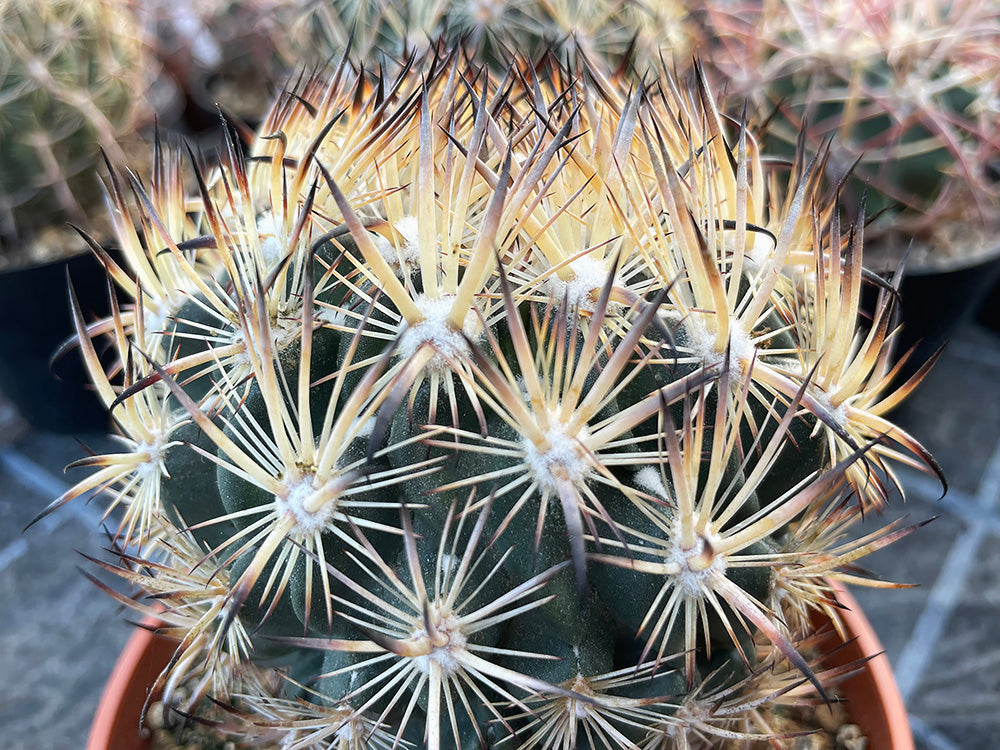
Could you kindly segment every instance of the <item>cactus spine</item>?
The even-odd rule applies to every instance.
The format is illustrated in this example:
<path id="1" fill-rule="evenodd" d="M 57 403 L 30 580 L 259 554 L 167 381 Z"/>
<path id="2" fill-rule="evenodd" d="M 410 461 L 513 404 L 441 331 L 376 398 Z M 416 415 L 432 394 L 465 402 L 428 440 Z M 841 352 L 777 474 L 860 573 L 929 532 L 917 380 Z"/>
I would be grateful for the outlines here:
<path id="1" fill-rule="evenodd" d="M 159 181 L 110 185 L 128 268 L 110 268 L 124 299 L 113 319 L 79 330 L 93 379 L 119 426 L 128 449 L 86 461 L 97 471 L 49 507 L 54 509 L 94 487 L 109 487 L 122 510 L 117 542 L 140 549 L 108 569 L 139 587 L 131 605 L 149 612 L 143 592 L 154 594 L 180 646 L 163 684 L 187 681 L 237 707 L 220 721 L 246 744 L 276 742 L 290 748 L 432 747 L 701 747 L 766 731 L 754 723 L 760 698 L 801 682 L 827 689 L 797 645 L 812 611 L 838 612 L 827 578 L 852 579 L 854 559 L 911 531 L 893 526 L 857 539 L 850 532 L 863 513 L 886 503 L 893 460 L 936 468 L 913 438 L 886 422 L 888 293 L 870 332 L 859 327 L 861 230 L 844 230 L 818 190 L 822 157 L 797 160 L 791 174 L 767 174 L 754 135 L 723 120 L 703 79 L 681 86 L 664 73 L 635 90 L 602 68 L 512 67 L 502 80 L 452 54 L 418 58 L 393 77 L 372 78 L 344 64 L 282 96 L 268 115 L 249 159 L 231 142 L 211 175 L 195 164 L 197 195 L 182 193 L 178 154 L 157 153 Z M 121 368 L 105 374 L 91 341 L 106 335 L 118 349 Z"/>

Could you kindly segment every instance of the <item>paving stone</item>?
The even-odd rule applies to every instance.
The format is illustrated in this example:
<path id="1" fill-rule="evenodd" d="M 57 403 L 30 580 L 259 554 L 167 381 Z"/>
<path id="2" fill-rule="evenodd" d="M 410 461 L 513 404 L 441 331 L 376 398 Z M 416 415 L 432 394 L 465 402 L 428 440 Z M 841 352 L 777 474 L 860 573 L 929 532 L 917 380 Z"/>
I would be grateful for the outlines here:
<path id="1" fill-rule="evenodd" d="M 953 612 L 940 642 L 934 645 L 934 654 L 920 686 L 911 703 L 911 709 L 929 722 L 938 717 L 963 716 L 972 719 L 997 714 L 996 696 L 1000 693 L 1000 652 L 996 648 L 996 606 L 963 604 Z"/>
<path id="2" fill-rule="evenodd" d="M 861 566 L 881 580 L 902 583 L 916 584 L 916 587 L 888 590 L 853 586 L 852 591 L 878 635 L 891 663 L 895 663 L 912 632 L 913 627 L 927 603 L 930 591 L 937 579 L 940 568 L 954 540 L 963 529 L 964 525 L 953 517 L 942 516 L 889 546 L 870 555 L 858 562 Z M 879 517 L 871 517 L 860 527 L 865 531 L 872 531 L 896 519 L 904 519 L 907 524 L 930 518 L 925 505 L 912 503 L 903 508 L 892 507 Z"/>
<path id="3" fill-rule="evenodd" d="M 959 750 L 993 750 L 998 747 L 1000 735 L 1000 716 L 994 709 L 994 716 L 985 716 L 976 718 L 950 717 L 943 717 L 928 720 L 935 730 Z M 917 750 L 940 750 L 940 745 L 928 745 L 919 746 Z"/>
<path id="4" fill-rule="evenodd" d="M 909 707 L 935 729 L 962 748 L 995 747 L 1000 733 L 1000 643 L 997 636 L 997 623 L 1000 610 L 1000 539 L 990 536 L 981 545 L 973 568 L 963 586 L 960 598 L 946 625 L 942 639 L 935 646 L 933 656 Z"/>
<path id="5" fill-rule="evenodd" d="M 104 509 L 96 503 L 87 506 L 86 498 L 76 499 L 25 532 L 25 527 L 70 485 L 61 477 L 55 475 L 29 458 L 18 446 L 10 447 L 0 447 L 0 550 L 13 543 L 28 539 L 62 524 L 69 518 L 85 519 L 90 528 L 100 529 L 100 516 Z M 60 451 L 65 453 L 67 448 L 64 444 Z M 71 442 L 63 438 L 62 443 Z M 53 446 L 59 443 L 49 441 Z"/>
<path id="6" fill-rule="evenodd" d="M 28 488 L 0 469 L 0 550 L 22 538 L 22 530 L 51 500 Z"/>
<path id="7" fill-rule="evenodd" d="M 74 519 L 43 537 L 31 539 L 28 551 L 0 569 L 0 599 L 4 614 L 4 625 L 0 632 L 0 673 L 8 677 L 0 682 L 0 726 L 4 727 L 2 745 L 6 748 L 45 748 L 49 750 L 78 750 L 85 745 L 85 738 L 103 686 L 131 629 L 119 614 L 120 606 L 83 577 L 78 568 L 84 561 L 73 549 L 96 551 L 102 540 Z"/>
<path id="8" fill-rule="evenodd" d="M 64 470 L 69 464 L 89 455 L 88 449 L 95 453 L 121 450 L 119 443 L 108 435 L 90 434 L 77 437 L 37 431 L 32 431 L 20 439 L 12 446 L 16 451 L 47 470 L 66 484 L 72 484 L 87 475 L 87 468 Z"/>

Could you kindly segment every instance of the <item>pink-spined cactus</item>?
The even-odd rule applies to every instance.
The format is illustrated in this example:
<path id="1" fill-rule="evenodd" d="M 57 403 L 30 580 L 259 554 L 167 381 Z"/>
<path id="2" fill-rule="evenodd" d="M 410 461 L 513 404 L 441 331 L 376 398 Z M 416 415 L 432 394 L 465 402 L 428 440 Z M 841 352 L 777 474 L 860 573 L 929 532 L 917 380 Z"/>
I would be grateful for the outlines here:
<path id="1" fill-rule="evenodd" d="M 830 178 L 836 183 L 853 167 L 852 178 L 845 188 L 845 205 L 857 207 L 861 191 L 867 186 L 869 218 L 884 208 L 887 212 L 868 227 L 868 243 L 878 252 L 889 250 L 884 258 L 870 254 L 869 262 L 890 265 L 914 239 L 913 264 L 934 267 L 956 267 L 997 251 L 996 232 L 1000 216 L 997 166 L 1000 162 L 1000 7 L 976 0 L 901 2 L 890 0 L 767 0 L 703 5 L 703 57 L 720 90 L 725 88 L 737 110 L 745 99 L 758 122 L 769 118 L 767 149 L 789 154 L 800 135 L 813 151 L 831 138 Z"/>

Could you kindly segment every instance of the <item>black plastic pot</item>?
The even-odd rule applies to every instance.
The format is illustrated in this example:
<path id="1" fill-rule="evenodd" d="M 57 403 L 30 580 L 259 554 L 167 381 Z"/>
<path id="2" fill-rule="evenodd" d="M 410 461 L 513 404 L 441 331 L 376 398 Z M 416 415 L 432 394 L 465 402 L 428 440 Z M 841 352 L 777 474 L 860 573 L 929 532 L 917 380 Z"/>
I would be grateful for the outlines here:
<path id="1" fill-rule="evenodd" d="M 1000 333 L 1000 274 L 997 274 L 992 287 L 987 293 L 982 301 L 977 315 L 977 319 L 979 323 L 996 333 Z"/>
<path id="2" fill-rule="evenodd" d="M 93 256 L 85 254 L 47 264 L 0 272 L 0 389 L 32 426 L 43 430 L 68 433 L 107 432 L 109 427 L 108 415 L 92 388 L 80 355 L 74 350 L 55 361 L 50 361 L 57 349 L 75 333 L 67 289 L 67 272 L 75 288 L 87 321 L 109 314 L 106 276 L 103 268 Z"/>

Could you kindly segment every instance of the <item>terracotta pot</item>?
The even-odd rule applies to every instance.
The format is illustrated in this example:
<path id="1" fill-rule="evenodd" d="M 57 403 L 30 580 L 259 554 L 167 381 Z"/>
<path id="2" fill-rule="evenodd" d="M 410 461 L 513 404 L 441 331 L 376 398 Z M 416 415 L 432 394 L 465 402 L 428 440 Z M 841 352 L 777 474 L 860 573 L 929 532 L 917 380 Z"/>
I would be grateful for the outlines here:
<path id="1" fill-rule="evenodd" d="M 834 583 L 839 601 L 848 608 L 841 614 L 847 631 L 854 640 L 826 660 L 829 665 L 837 666 L 875 654 L 856 675 L 840 683 L 839 688 L 846 699 L 849 715 L 869 739 L 869 747 L 875 750 L 915 750 L 906 710 L 887 658 L 875 633 L 856 601 L 842 586 Z M 116 664 L 101 699 L 88 740 L 87 750 L 149 750 L 149 739 L 142 734 L 139 722 L 143 706 L 157 677 L 174 652 L 177 643 L 141 627 L 131 638 Z M 830 633 L 831 647 L 839 644 L 836 634 Z M 817 628 L 827 624 L 822 618 L 818 618 Z"/>
<path id="2" fill-rule="evenodd" d="M 824 661 L 831 666 L 839 666 L 874 654 L 861 671 L 839 684 L 838 689 L 845 698 L 847 711 L 852 721 L 857 724 L 868 739 L 868 747 L 874 750 L 915 750 L 907 712 L 888 659 L 876 634 L 854 597 L 840 583 L 832 582 L 839 602 L 847 608 L 841 614 L 846 632 L 853 640 Z M 839 643 L 836 633 L 831 633 L 830 640 L 831 648 Z M 817 618 L 815 623 L 819 628 L 826 623 L 825 618 Z"/>
<path id="3" fill-rule="evenodd" d="M 161 670 L 167 665 L 177 646 L 177 642 L 155 634 L 152 630 L 157 624 L 148 619 L 129 639 L 115 666 L 102 694 L 87 741 L 86 750 L 148 750 L 150 743 L 140 724 L 143 708 Z"/>

